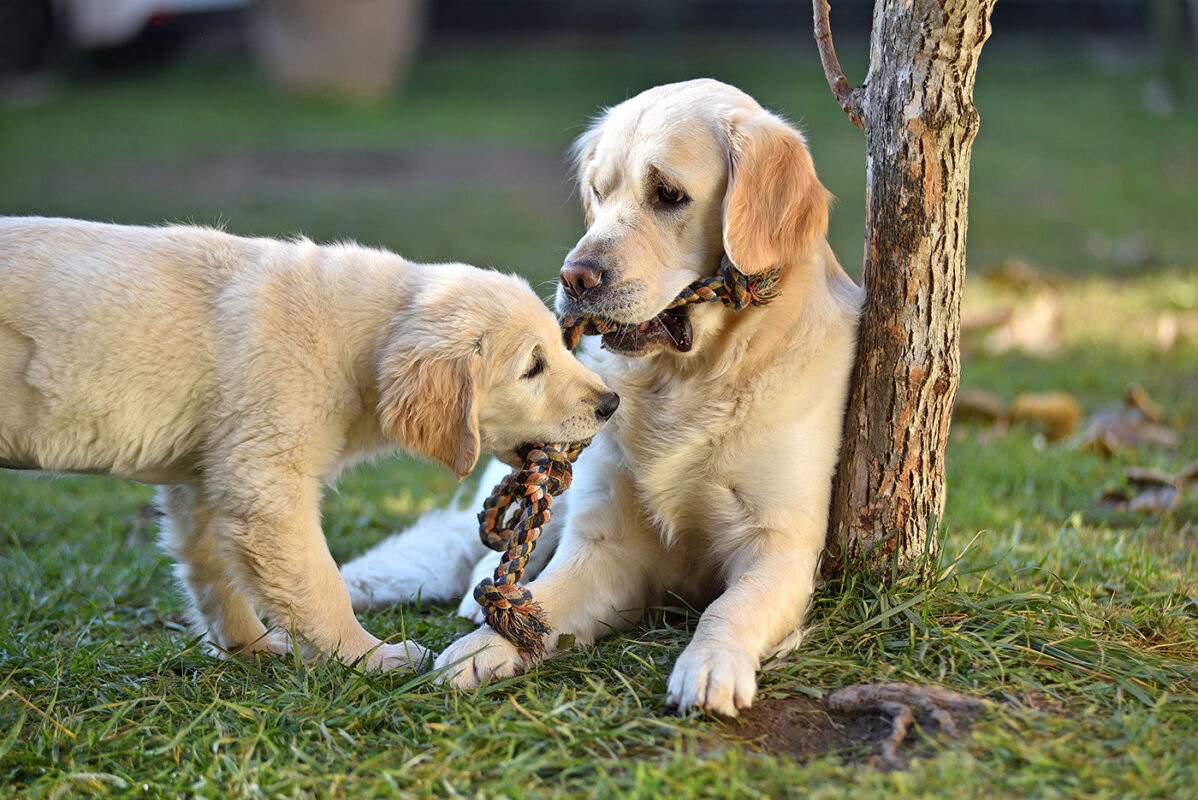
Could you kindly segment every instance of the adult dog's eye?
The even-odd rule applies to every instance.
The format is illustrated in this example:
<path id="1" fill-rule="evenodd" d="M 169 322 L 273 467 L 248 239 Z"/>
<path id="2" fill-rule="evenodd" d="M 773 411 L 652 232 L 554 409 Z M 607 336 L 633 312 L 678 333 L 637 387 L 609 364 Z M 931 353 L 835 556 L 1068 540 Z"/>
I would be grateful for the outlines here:
<path id="1" fill-rule="evenodd" d="M 535 377 L 544 371 L 545 365 L 544 359 L 540 355 L 536 355 L 530 368 L 522 375 L 522 379 L 530 379 Z"/>
<path id="2" fill-rule="evenodd" d="M 678 188 L 663 184 L 657 188 L 657 198 L 663 205 L 674 206 L 679 205 L 688 199 L 684 192 Z"/>

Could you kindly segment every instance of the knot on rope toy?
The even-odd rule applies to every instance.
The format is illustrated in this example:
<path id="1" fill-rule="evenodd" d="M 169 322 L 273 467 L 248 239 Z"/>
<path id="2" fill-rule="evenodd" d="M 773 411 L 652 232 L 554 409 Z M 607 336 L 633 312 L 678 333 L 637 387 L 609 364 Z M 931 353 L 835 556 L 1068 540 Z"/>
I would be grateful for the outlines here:
<path id="1" fill-rule="evenodd" d="M 751 306 L 767 304 L 777 298 L 780 293 L 781 267 L 773 267 L 751 276 L 740 271 L 725 254 L 721 260 L 717 275 L 700 279 L 689 285 L 667 306 L 667 310 L 694 303 L 720 302 L 738 311 Z M 634 331 L 637 325 L 614 322 L 604 318 L 587 315 L 569 315 L 562 319 L 563 338 L 568 349 L 575 350 L 582 336 Z"/>
<path id="2" fill-rule="evenodd" d="M 543 527 L 549 520 L 553 498 L 568 489 L 572 479 L 572 463 L 589 443 L 590 439 L 575 443 L 530 445 L 522 455 L 524 462 L 521 468 L 504 477 L 484 503 L 483 510 L 479 513 L 480 537 L 489 548 L 504 552 L 493 577 L 484 578 L 474 590 L 474 598 L 484 609 L 488 625 L 518 648 L 522 654 L 536 658 L 544 654 L 544 638 L 550 630 L 545 613 L 528 590 L 518 583 Z"/>

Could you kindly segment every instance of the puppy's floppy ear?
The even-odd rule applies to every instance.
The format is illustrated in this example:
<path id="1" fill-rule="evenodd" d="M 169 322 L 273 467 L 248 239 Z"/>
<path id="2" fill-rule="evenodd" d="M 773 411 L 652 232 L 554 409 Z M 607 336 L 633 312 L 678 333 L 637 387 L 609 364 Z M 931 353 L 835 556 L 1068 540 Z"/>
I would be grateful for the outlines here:
<path id="1" fill-rule="evenodd" d="M 800 133 L 767 111 L 759 110 L 732 121 L 730 128 L 730 171 L 723 209 L 723 237 L 725 252 L 740 271 L 750 275 L 787 262 L 809 249 L 827 233 L 829 193 L 819 181 L 804 140 Z"/>
<path id="2" fill-rule="evenodd" d="M 409 352 L 384 359 L 379 378 L 380 394 L 378 412 L 382 431 L 407 450 L 432 458 L 446 465 L 460 480 L 472 471 L 479 458 L 481 449 L 476 392 L 481 356 L 477 352 L 458 358 Z"/>

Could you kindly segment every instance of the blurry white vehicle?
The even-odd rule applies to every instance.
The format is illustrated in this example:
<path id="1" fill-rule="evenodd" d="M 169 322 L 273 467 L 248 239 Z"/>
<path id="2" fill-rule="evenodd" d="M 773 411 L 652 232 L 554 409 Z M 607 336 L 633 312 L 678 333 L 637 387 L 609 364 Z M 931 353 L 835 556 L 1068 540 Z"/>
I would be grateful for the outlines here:
<path id="1" fill-rule="evenodd" d="M 247 5 L 249 0 L 54 0 L 55 15 L 68 41 L 74 48 L 89 49 L 117 46 L 131 41 L 150 25 L 181 15 L 208 12 L 222 11 Z"/>

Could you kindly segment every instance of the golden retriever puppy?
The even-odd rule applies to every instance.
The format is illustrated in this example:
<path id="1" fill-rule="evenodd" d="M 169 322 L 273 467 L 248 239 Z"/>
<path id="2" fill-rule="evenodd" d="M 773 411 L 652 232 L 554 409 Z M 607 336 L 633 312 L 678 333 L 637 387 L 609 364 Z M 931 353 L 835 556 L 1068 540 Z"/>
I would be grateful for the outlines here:
<path id="1" fill-rule="evenodd" d="M 797 645 L 825 539 L 831 486 L 841 432 L 862 293 L 842 269 L 826 241 L 829 194 L 820 183 L 802 135 L 739 90 L 714 80 L 697 80 L 653 88 L 606 111 L 576 143 L 577 175 L 588 227 L 562 267 L 556 305 L 562 314 L 587 314 L 638 326 L 632 333 L 604 335 L 601 348 L 590 348 L 590 364 L 622 398 L 620 414 L 578 461 L 572 488 L 556 511 L 561 542 L 547 567 L 527 586 L 546 610 L 554 630 L 583 644 L 634 623 L 639 609 L 682 601 L 705 610 L 668 680 L 668 703 L 732 716 L 752 703 L 762 659 Z M 435 661 L 451 684 L 465 688 L 522 671 L 529 665 L 512 645 L 485 626 L 451 644 Z M 715 273 L 725 257 L 747 276 L 781 267 L 780 296 L 770 304 L 735 311 L 714 302 L 663 311 L 687 284 Z"/>
<path id="2" fill-rule="evenodd" d="M 459 478 L 472 470 L 483 449 L 516 464 L 515 449 L 523 443 L 580 439 L 594 435 L 616 408 L 617 397 L 564 348 L 555 319 L 522 279 L 458 264 L 418 265 L 389 252 L 353 245 L 243 238 L 196 226 L 138 227 L 44 218 L 2 218 L 0 222 L 0 467 L 70 473 L 100 473 L 160 485 L 164 545 L 178 560 L 177 574 L 190 600 L 192 624 L 218 654 L 242 650 L 286 651 L 290 646 L 382 670 L 418 663 L 426 652 L 414 642 L 383 644 L 360 625 L 322 532 L 318 506 L 323 484 L 360 457 L 395 446 L 445 463 Z"/>

